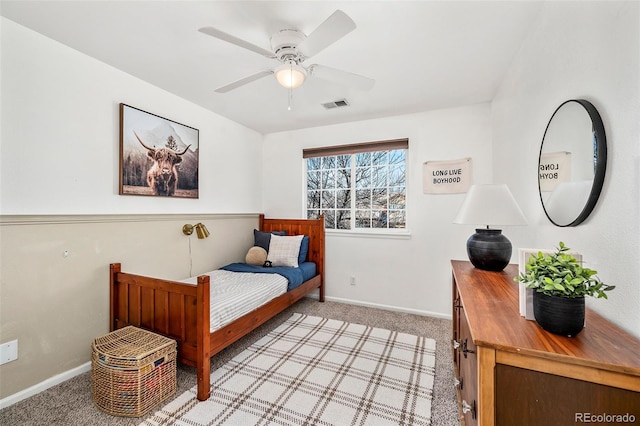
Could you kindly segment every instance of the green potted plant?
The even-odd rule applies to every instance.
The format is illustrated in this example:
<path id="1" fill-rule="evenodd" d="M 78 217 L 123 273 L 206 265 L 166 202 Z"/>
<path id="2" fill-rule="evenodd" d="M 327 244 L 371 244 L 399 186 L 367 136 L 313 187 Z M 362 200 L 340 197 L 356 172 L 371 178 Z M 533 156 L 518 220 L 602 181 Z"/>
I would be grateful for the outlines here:
<path id="1" fill-rule="evenodd" d="M 552 333 L 568 336 L 574 336 L 580 332 L 584 326 L 585 312 L 585 296 L 590 296 L 598 298 L 607 298 L 606 292 L 612 290 L 616 287 L 605 284 L 596 276 L 597 271 L 585 267 L 572 255 L 567 252 L 571 249 L 560 242 L 556 252 L 544 254 L 540 252 L 530 257 L 525 266 L 525 271 L 513 279 L 525 284 L 527 288 L 533 288 L 533 305 L 535 319 L 542 328 Z"/>

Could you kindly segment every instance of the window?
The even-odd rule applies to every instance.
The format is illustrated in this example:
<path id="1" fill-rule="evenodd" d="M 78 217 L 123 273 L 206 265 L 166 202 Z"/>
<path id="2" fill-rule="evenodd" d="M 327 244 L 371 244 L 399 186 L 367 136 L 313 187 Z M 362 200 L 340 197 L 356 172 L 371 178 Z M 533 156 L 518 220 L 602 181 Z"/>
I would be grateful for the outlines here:
<path id="1" fill-rule="evenodd" d="M 397 140 L 303 150 L 303 156 L 306 160 L 306 204 L 307 218 L 317 218 L 324 214 L 326 229 L 394 229 L 406 227 L 406 157 L 408 146 L 408 139 Z"/>

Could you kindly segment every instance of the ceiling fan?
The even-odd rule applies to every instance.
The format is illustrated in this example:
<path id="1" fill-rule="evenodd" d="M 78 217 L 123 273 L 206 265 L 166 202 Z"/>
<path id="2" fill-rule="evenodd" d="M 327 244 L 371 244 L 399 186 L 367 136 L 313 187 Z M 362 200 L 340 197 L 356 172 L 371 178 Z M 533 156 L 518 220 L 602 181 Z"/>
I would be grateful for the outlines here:
<path id="1" fill-rule="evenodd" d="M 339 82 L 359 90 L 370 90 L 376 81 L 364 76 L 317 64 L 303 66 L 303 62 L 320 52 L 356 28 L 354 21 L 341 10 L 337 10 L 308 36 L 296 29 L 283 29 L 271 36 L 271 46 L 272 50 L 268 50 L 212 27 L 199 28 L 200 32 L 279 61 L 280 65 L 272 69 L 263 70 L 226 85 L 219 87 L 215 91 L 219 93 L 225 93 L 267 76 L 274 74 L 278 82 L 284 87 L 290 89 L 296 88 L 303 84 L 307 77 L 312 76 L 331 81 Z"/>

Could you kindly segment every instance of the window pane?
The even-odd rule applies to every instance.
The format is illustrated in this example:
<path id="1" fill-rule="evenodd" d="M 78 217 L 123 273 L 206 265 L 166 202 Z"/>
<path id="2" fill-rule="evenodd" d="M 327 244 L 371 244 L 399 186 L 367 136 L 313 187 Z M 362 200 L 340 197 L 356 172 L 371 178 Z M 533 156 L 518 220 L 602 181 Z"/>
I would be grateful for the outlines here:
<path id="1" fill-rule="evenodd" d="M 404 165 L 399 166 L 395 165 L 389 167 L 389 173 L 388 178 L 389 186 L 406 186 L 406 174 Z"/>
<path id="2" fill-rule="evenodd" d="M 316 170 L 320 169 L 321 162 L 321 158 L 319 157 L 315 158 L 308 158 L 307 161 L 307 169 L 310 170 Z"/>
<path id="3" fill-rule="evenodd" d="M 390 212 L 389 210 L 389 228 L 405 228 L 406 226 L 405 212 L 404 210 L 400 211 L 395 211 L 391 210 Z"/>
<path id="4" fill-rule="evenodd" d="M 329 157 L 322 157 L 322 169 L 328 169 L 335 168 L 336 157 L 335 156 L 331 156 Z"/>
<path id="5" fill-rule="evenodd" d="M 371 222 L 371 211 L 369 210 L 356 210 L 356 228 L 370 228 Z"/>
<path id="6" fill-rule="evenodd" d="M 320 207 L 320 192 L 318 191 L 308 191 L 307 194 L 307 208 L 310 209 L 319 209 Z"/>
<path id="7" fill-rule="evenodd" d="M 356 168 L 356 188 L 371 188 L 371 168 Z"/>
<path id="8" fill-rule="evenodd" d="M 337 210 L 336 213 L 336 229 L 350 229 L 351 227 L 351 219 L 350 210 Z"/>
<path id="9" fill-rule="evenodd" d="M 320 216 L 320 211 L 318 210 L 307 210 L 307 218 L 310 219 L 318 219 Z"/>
<path id="10" fill-rule="evenodd" d="M 320 176 L 321 176 L 320 172 L 314 171 L 310 171 L 307 175 L 307 189 L 310 190 L 316 190 L 320 189 Z"/>
<path id="11" fill-rule="evenodd" d="M 325 228 L 331 229 L 335 229 L 335 215 L 334 211 L 331 211 L 323 210 L 322 213 L 325 217 Z"/>
<path id="12" fill-rule="evenodd" d="M 387 192 L 387 188 L 377 188 L 372 190 L 372 209 L 386 209 L 388 204 Z"/>
<path id="13" fill-rule="evenodd" d="M 375 228 L 386 228 L 388 224 L 388 215 L 386 210 L 381 210 L 383 211 L 373 211 L 372 214 L 372 227 Z"/>
<path id="14" fill-rule="evenodd" d="M 329 170 L 327 171 L 322 171 L 322 187 L 323 189 L 327 189 L 327 188 L 331 189 L 335 188 L 335 170 Z"/>
<path id="15" fill-rule="evenodd" d="M 357 190 L 356 193 L 356 207 L 357 209 L 361 208 L 370 209 L 371 207 L 371 192 L 368 188 L 363 190 Z"/>
<path id="16" fill-rule="evenodd" d="M 402 188 L 390 188 L 389 193 L 389 208 L 396 209 L 405 209 L 406 205 L 406 201 L 405 188 L 401 187 Z"/>
<path id="17" fill-rule="evenodd" d="M 336 191 L 336 205 L 338 209 L 350 209 L 351 207 L 351 191 L 349 190 L 340 190 Z"/>
<path id="18" fill-rule="evenodd" d="M 388 160 L 388 151 L 378 151 L 372 153 L 372 164 L 375 165 L 383 165 L 387 164 Z"/>
<path id="19" fill-rule="evenodd" d="M 337 171 L 336 182 L 336 187 L 339 188 L 349 188 L 352 186 L 350 185 L 351 179 L 351 173 L 350 169 L 338 169 Z"/>
<path id="20" fill-rule="evenodd" d="M 387 187 L 387 167 L 376 167 L 372 169 L 372 186 L 377 188 L 382 187 Z"/>
<path id="21" fill-rule="evenodd" d="M 321 205 L 322 209 L 336 209 L 335 198 L 336 191 L 332 190 L 327 190 L 329 191 L 322 191 L 322 196 Z"/>
<path id="22" fill-rule="evenodd" d="M 336 167 L 341 168 L 350 168 L 351 166 L 351 155 L 340 155 L 336 157 Z"/>
<path id="23" fill-rule="evenodd" d="M 356 154 L 356 165 L 357 167 L 366 166 L 370 166 L 371 162 L 371 153 L 369 152 L 363 152 L 365 153 L 360 153 Z"/>
<path id="24" fill-rule="evenodd" d="M 406 151 L 404 150 L 398 149 L 400 150 L 393 150 L 389 151 L 389 164 L 402 164 L 404 168 L 404 166 L 406 157 Z"/>

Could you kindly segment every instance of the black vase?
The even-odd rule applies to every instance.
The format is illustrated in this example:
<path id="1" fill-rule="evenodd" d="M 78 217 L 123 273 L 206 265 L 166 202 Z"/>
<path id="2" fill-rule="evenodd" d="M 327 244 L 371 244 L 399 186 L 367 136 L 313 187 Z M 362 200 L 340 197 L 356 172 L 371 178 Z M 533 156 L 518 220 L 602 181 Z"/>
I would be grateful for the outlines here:
<path id="1" fill-rule="evenodd" d="M 512 245 L 506 236 L 503 235 L 500 229 L 481 229 L 476 229 L 476 233 L 469 237 L 467 241 L 467 254 L 472 264 L 479 269 L 491 271 L 501 271 L 508 265 L 511 258 L 512 250 Z"/>
<path id="2" fill-rule="evenodd" d="M 533 306 L 535 319 L 542 328 L 547 331 L 555 334 L 572 337 L 578 334 L 584 328 L 585 318 L 585 301 L 584 296 L 576 298 L 565 298 L 557 296 L 550 296 L 539 292 L 533 291 Z"/>

